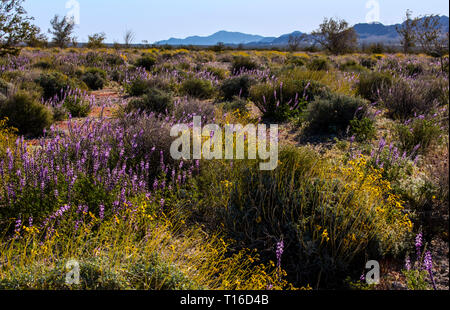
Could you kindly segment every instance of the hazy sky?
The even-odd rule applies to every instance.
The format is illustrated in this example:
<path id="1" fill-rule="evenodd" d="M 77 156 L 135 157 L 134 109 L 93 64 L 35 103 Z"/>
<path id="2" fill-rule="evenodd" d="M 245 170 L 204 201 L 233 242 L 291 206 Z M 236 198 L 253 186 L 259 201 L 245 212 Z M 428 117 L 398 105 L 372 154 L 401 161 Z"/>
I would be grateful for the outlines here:
<path id="1" fill-rule="evenodd" d="M 192 35 L 209 35 L 220 30 L 236 31 L 267 36 L 278 36 L 297 30 L 309 32 L 317 28 L 324 17 L 338 17 L 346 19 L 350 24 L 377 20 L 385 24 L 394 24 L 402 21 L 406 9 L 411 9 L 414 15 L 432 14 L 449 15 L 449 5 L 448 0 L 306 0 L 117 0 L 25 0 L 24 5 L 29 15 L 35 17 L 35 22 L 45 33 L 50 26 L 49 21 L 55 14 L 66 15 L 70 12 L 79 17 L 79 24 L 76 29 L 76 35 L 81 43 L 87 40 L 87 35 L 99 32 L 106 32 L 108 42 L 122 42 L 125 29 L 132 29 L 136 34 L 135 44 L 147 39 L 150 43 L 172 37 L 182 38 Z"/>

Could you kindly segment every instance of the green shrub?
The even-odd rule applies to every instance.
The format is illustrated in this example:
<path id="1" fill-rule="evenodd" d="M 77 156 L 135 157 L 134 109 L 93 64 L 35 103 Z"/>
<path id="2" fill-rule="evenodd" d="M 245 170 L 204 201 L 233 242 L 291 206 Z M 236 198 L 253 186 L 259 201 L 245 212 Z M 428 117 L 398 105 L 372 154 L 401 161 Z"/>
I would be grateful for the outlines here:
<path id="1" fill-rule="evenodd" d="M 225 111 L 229 112 L 231 111 L 232 112 L 238 110 L 241 112 L 248 112 L 247 103 L 248 102 L 244 99 L 240 99 L 242 98 L 235 97 L 234 100 L 227 102 L 223 103 L 223 105 L 222 106 Z"/>
<path id="2" fill-rule="evenodd" d="M 305 58 L 297 56 L 289 56 L 286 61 L 286 64 L 290 64 L 296 67 L 300 67 L 305 65 L 306 63 L 306 62 Z"/>
<path id="3" fill-rule="evenodd" d="M 418 151 L 423 154 L 428 152 L 430 148 L 433 144 L 439 140 L 441 133 L 440 127 L 431 120 L 417 118 L 407 125 L 405 124 L 400 124 L 395 127 L 395 133 L 398 139 L 399 145 L 401 150 L 407 152 L 407 154 L 411 154 L 418 147 L 419 147 Z"/>
<path id="4" fill-rule="evenodd" d="M 53 63 L 49 60 L 41 60 L 39 61 L 33 65 L 33 67 L 45 70 L 48 70 L 52 68 L 53 67 Z"/>
<path id="5" fill-rule="evenodd" d="M 317 133 L 341 133 L 345 131 L 351 123 L 349 122 L 355 118 L 359 118 L 367 112 L 368 107 L 367 102 L 361 99 L 333 93 L 330 93 L 328 96 L 317 99 L 308 105 L 305 115 L 306 119 L 309 123 L 308 129 L 312 132 Z"/>
<path id="6" fill-rule="evenodd" d="M 48 108 L 40 103 L 28 94 L 20 91 L 5 101 L 0 103 L 0 119 L 8 117 L 9 121 L 9 125 L 18 129 L 20 134 L 31 136 L 38 136 L 42 134 L 44 129 L 48 128 L 53 122 L 51 113 Z"/>
<path id="7" fill-rule="evenodd" d="M 227 72 L 227 70 L 220 68 L 209 66 L 206 69 L 206 71 L 210 73 L 218 79 L 221 80 L 225 79 Z"/>
<path id="8" fill-rule="evenodd" d="M 424 69 L 422 64 L 420 63 L 408 62 L 404 67 L 404 72 L 405 72 L 407 76 L 414 77 L 423 73 Z"/>
<path id="9" fill-rule="evenodd" d="M 135 99 L 130 101 L 126 109 L 129 112 L 138 110 L 144 112 L 153 112 L 166 114 L 172 112 L 174 106 L 173 99 L 171 95 L 159 89 L 155 88 L 150 88 L 145 94 L 142 98 Z"/>
<path id="10" fill-rule="evenodd" d="M 359 73 L 363 72 L 367 72 L 368 70 L 367 68 L 359 64 L 354 60 L 350 60 L 339 66 L 341 67 L 339 67 L 341 71 L 350 72 L 357 72 Z"/>
<path id="11" fill-rule="evenodd" d="M 302 111 L 306 104 L 317 97 L 326 95 L 328 91 L 327 87 L 320 83 L 312 80 L 297 80 L 289 78 L 285 78 L 278 84 L 266 83 L 254 85 L 250 89 L 250 98 L 262 112 L 264 117 L 271 118 L 282 121 L 295 114 Z"/>
<path id="12" fill-rule="evenodd" d="M 365 117 L 361 119 L 354 119 L 350 121 L 350 134 L 354 136 L 355 136 L 356 141 L 360 142 L 364 142 L 372 140 L 375 136 L 376 134 L 376 130 L 374 125 L 375 121 L 369 118 Z"/>
<path id="13" fill-rule="evenodd" d="M 360 64 L 364 67 L 368 69 L 373 69 L 376 65 L 378 62 L 376 58 L 369 57 L 365 57 L 360 60 Z"/>
<path id="14" fill-rule="evenodd" d="M 253 79 L 246 75 L 237 77 L 233 77 L 224 81 L 220 88 L 221 95 L 223 96 L 224 100 L 231 100 L 234 96 L 239 96 L 243 98 L 248 98 L 249 94 L 250 87 L 255 83 Z"/>
<path id="15" fill-rule="evenodd" d="M 366 99 L 370 101 L 375 102 L 378 98 L 378 91 L 380 91 L 391 86 L 393 82 L 391 75 L 387 73 L 375 72 L 370 73 L 361 75 L 358 83 L 357 84 L 357 94 Z"/>
<path id="16" fill-rule="evenodd" d="M 78 83 L 76 81 L 69 78 L 65 75 L 59 72 L 53 72 L 51 73 L 45 73 L 41 74 L 39 78 L 36 79 L 36 83 L 42 87 L 43 91 L 43 97 L 47 100 L 55 97 L 56 96 L 61 98 L 62 92 L 70 88 L 75 89 L 79 87 L 86 88 L 87 85 Z"/>
<path id="17" fill-rule="evenodd" d="M 184 81 L 181 86 L 181 90 L 184 94 L 201 99 L 206 99 L 211 98 L 214 94 L 214 88 L 211 82 L 210 81 L 196 78 L 191 78 Z"/>
<path id="18" fill-rule="evenodd" d="M 221 190 L 229 193 L 229 199 L 222 209 L 211 211 L 223 217 L 224 231 L 241 246 L 260 249 L 263 260 L 275 260 L 276 245 L 282 239 L 284 243 L 284 252 L 281 259 L 281 266 L 295 284 L 316 283 L 321 287 L 332 287 L 339 284 L 354 268 L 365 262 L 364 254 L 376 256 L 397 251 L 396 246 L 402 247 L 401 241 L 409 229 L 404 221 L 404 215 L 398 208 L 395 201 L 388 199 L 389 193 L 388 186 L 383 185 L 380 174 L 371 170 L 366 171 L 365 162 L 358 160 L 347 165 L 343 163 L 330 165 L 310 148 L 300 148 L 290 147 L 281 149 L 279 156 L 279 167 L 274 171 L 261 171 L 257 163 L 234 164 L 232 170 L 232 177 L 224 173 L 225 165 L 218 169 L 208 169 L 204 173 L 204 177 L 211 174 L 220 175 L 228 180 Z M 210 188 L 214 182 L 207 177 L 204 181 L 211 196 L 218 195 Z M 215 201 L 213 197 L 207 201 L 210 208 Z M 353 275 L 358 277 L 359 268 Z"/>
<path id="19" fill-rule="evenodd" d="M 431 79 L 413 79 L 409 78 L 405 79 L 399 78 L 392 83 L 391 87 L 382 89 L 380 92 L 380 98 L 383 104 L 388 110 L 388 114 L 392 119 L 406 120 L 416 115 L 422 114 L 427 115 L 434 112 L 437 107 L 441 105 L 448 104 L 448 84 L 449 83 L 437 78 Z"/>
<path id="20" fill-rule="evenodd" d="M 135 62 L 136 67 L 140 67 L 144 68 L 148 71 L 150 71 L 156 63 L 156 59 L 150 55 L 144 55 L 136 60 L 136 64 Z"/>
<path id="21" fill-rule="evenodd" d="M 92 67 L 93 68 L 88 68 L 82 76 L 81 80 L 92 90 L 98 90 L 103 88 L 106 83 L 107 75 L 105 71 L 103 70 L 98 68 Z"/>
<path id="22" fill-rule="evenodd" d="M 72 95 L 65 98 L 62 106 L 66 111 L 70 113 L 72 117 L 87 117 L 91 109 L 90 102 L 84 98 L 80 96 L 78 96 Z"/>
<path id="23" fill-rule="evenodd" d="M 330 65 L 327 59 L 325 58 L 314 58 L 307 64 L 307 68 L 310 70 L 319 71 L 326 71 L 330 69 Z"/>
<path id="24" fill-rule="evenodd" d="M 247 56 L 237 56 L 233 58 L 231 71 L 233 74 L 237 74 L 243 70 L 254 70 L 258 68 L 258 67 L 257 63 Z"/>

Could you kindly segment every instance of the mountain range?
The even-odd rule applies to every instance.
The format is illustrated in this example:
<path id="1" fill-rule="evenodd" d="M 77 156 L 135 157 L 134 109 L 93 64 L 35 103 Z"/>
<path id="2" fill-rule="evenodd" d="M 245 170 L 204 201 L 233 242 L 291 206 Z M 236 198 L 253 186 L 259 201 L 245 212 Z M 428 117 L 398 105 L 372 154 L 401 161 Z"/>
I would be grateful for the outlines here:
<path id="1" fill-rule="evenodd" d="M 179 46 L 186 45 L 209 46 L 215 45 L 221 42 L 227 45 L 239 45 L 260 47 L 265 46 L 284 46 L 288 44 L 289 38 L 292 35 L 298 36 L 305 33 L 298 31 L 276 37 L 266 37 L 258 35 L 247 34 L 239 32 L 230 32 L 222 30 L 209 36 L 191 36 L 184 39 L 172 38 L 166 40 L 155 42 L 156 45 L 172 45 Z M 402 24 L 388 25 L 384 25 L 381 23 L 359 23 L 353 26 L 358 36 L 360 44 L 380 43 L 391 44 L 398 44 L 400 39 L 396 29 Z M 440 26 L 444 32 L 449 32 L 449 17 L 445 16 L 440 16 Z"/>

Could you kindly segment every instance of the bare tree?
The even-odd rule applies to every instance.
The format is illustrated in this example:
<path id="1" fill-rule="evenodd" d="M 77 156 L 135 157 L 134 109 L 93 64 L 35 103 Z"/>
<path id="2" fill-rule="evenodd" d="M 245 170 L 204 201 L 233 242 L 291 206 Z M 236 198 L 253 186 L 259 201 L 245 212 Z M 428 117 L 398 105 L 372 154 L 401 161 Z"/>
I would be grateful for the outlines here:
<path id="1" fill-rule="evenodd" d="M 289 50 L 293 51 L 297 51 L 299 48 L 301 43 L 306 40 L 306 34 L 291 34 L 290 36 L 289 34 L 288 44 Z"/>
<path id="2" fill-rule="evenodd" d="M 414 29 L 416 25 L 416 20 L 411 18 L 412 14 L 411 10 L 407 10 L 406 13 L 406 18 L 404 22 L 401 26 L 397 26 L 396 29 L 400 37 L 401 44 L 403 48 L 403 52 L 406 54 L 415 46 L 416 38 L 415 30 Z"/>
<path id="3" fill-rule="evenodd" d="M 67 47 L 74 39 L 70 37 L 73 33 L 75 26 L 74 18 L 63 17 L 61 18 L 56 14 L 52 20 L 51 19 L 51 23 L 53 30 L 49 29 L 48 32 L 53 35 L 52 42 L 57 46 L 61 48 Z"/>
<path id="4" fill-rule="evenodd" d="M 135 39 L 135 33 L 131 30 L 126 30 L 125 34 L 124 35 L 124 39 L 125 47 L 128 48 L 129 48 L 131 44 Z"/>
<path id="5" fill-rule="evenodd" d="M 39 28 L 31 24 L 32 17 L 26 17 L 26 11 L 23 9 L 22 4 L 23 0 L 0 0 L 0 55 L 9 54 L 17 54 L 20 50 L 17 44 L 31 40 L 36 35 L 40 32 Z"/>
<path id="6" fill-rule="evenodd" d="M 353 51 L 357 46 L 357 35 L 353 27 L 349 27 L 348 23 L 344 20 L 339 19 L 335 20 L 333 18 L 327 19 L 326 17 L 321 25 L 320 25 L 318 30 L 312 32 L 312 35 L 315 41 L 321 45 L 325 49 L 333 54 L 339 54 Z"/>
<path id="7" fill-rule="evenodd" d="M 445 55 L 449 53 L 449 32 L 444 33 L 442 28 L 440 24 L 440 17 L 437 15 L 429 15 L 421 18 L 419 17 L 415 19 L 415 35 L 423 51 L 429 55 L 436 58 L 440 58 L 441 68 L 444 72 L 444 64 L 443 59 Z"/>

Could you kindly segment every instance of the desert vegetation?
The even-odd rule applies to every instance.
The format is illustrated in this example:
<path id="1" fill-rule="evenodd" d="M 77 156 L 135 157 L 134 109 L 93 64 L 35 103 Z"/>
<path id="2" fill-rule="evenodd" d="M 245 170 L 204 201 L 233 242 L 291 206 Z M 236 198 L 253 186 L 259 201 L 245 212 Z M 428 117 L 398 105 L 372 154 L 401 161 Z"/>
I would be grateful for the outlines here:
<path id="1" fill-rule="evenodd" d="M 0 289 L 243 289 L 260 290 L 283 289 L 448 289 L 448 257 L 446 275 L 441 275 L 442 263 L 435 255 L 438 246 L 448 246 L 448 109 L 449 103 L 448 54 L 407 53 L 411 44 L 405 41 L 405 53 L 354 52 L 355 34 L 345 21 L 326 20 L 315 35 L 333 32 L 322 38 L 325 50 L 316 52 L 263 50 L 152 48 L 132 48 L 133 32 L 126 31 L 126 44 L 117 49 L 103 46 L 104 34 L 91 35 L 88 47 L 69 47 L 70 21 L 53 18 L 55 39 L 52 47 L 24 47 L 12 53 L 6 43 L 0 65 Z M 200 116 L 204 124 L 245 124 L 277 123 L 280 129 L 278 167 L 273 171 L 260 171 L 257 160 L 174 160 L 170 155 L 170 128 L 176 124 L 192 124 L 194 116 Z M 360 279 L 368 259 L 380 261 L 382 278 L 379 285 L 368 285 Z M 71 286 L 65 282 L 66 263 L 73 258 L 80 262 L 80 284 Z"/>

